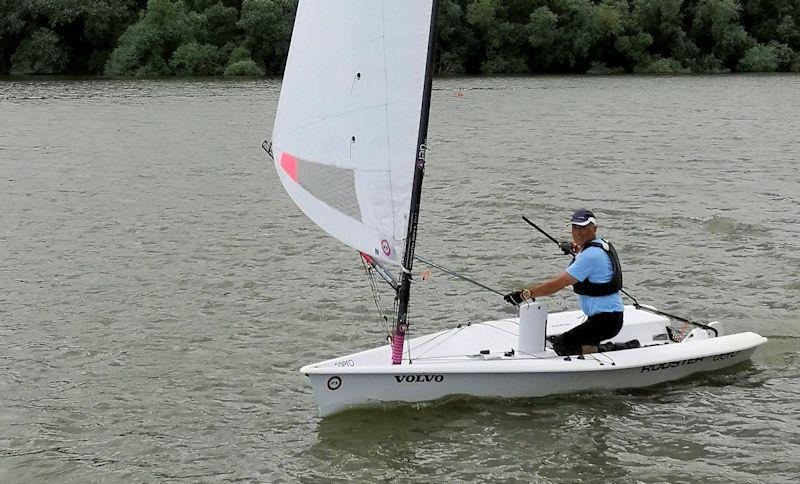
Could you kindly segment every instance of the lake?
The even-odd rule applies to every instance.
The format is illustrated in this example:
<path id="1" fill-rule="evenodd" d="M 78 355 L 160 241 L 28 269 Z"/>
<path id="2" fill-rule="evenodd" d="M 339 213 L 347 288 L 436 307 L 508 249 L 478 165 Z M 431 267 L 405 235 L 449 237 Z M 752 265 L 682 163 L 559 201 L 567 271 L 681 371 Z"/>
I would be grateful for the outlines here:
<path id="1" fill-rule="evenodd" d="M 453 400 L 434 404 L 360 410 L 321 420 L 301 365 L 383 344 L 385 333 L 357 254 L 311 224 L 283 191 L 272 164 L 259 144 L 270 135 L 280 88 L 280 80 L 112 80 L 52 79 L 0 80 L 0 482 L 256 481 L 561 482 L 788 482 L 800 479 L 800 146 L 800 75 L 722 75 L 718 76 L 503 77 L 435 79 L 417 253 L 502 291 L 558 275 L 569 261 L 521 219 L 523 214 L 559 238 L 568 238 L 568 216 L 579 206 L 594 209 L 601 234 L 613 241 L 621 256 L 627 290 L 643 303 L 703 321 L 721 320 L 728 332 L 754 331 L 770 339 L 747 365 L 652 388 L 517 400 Z M 431 279 L 414 285 L 410 311 L 413 335 L 514 314 L 500 297 L 435 270 Z M 543 299 L 552 312 L 576 308 L 575 296 L 567 292 Z"/>

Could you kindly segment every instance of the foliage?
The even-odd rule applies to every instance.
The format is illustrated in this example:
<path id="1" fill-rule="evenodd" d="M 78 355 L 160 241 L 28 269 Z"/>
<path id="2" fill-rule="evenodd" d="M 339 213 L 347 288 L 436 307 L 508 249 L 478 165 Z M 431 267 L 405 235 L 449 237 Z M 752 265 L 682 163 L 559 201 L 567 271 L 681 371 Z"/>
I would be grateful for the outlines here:
<path id="1" fill-rule="evenodd" d="M 52 74 L 61 72 L 65 67 L 68 61 L 68 55 L 57 34 L 46 28 L 40 28 L 32 33 L 30 37 L 21 42 L 11 58 L 12 66 L 12 74 Z"/>
<path id="2" fill-rule="evenodd" d="M 800 1 L 794 0 L 744 0 L 742 4 L 742 25 L 756 41 L 765 45 L 773 40 L 786 44 L 795 51 L 800 50 L 800 25 L 797 20 L 800 16 Z"/>
<path id="3" fill-rule="evenodd" d="M 752 72 L 772 72 L 782 68 L 782 70 L 789 70 L 793 59 L 791 49 L 787 46 L 776 42 L 772 42 L 766 45 L 757 44 L 750 48 L 740 60 L 738 64 L 739 71 Z"/>
<path id="4" fill-rule="evenodd" d="M 656 59 L 646 64 L 639 65 L 635 68 L 635 72 L 639 73 L 654 74 L 679 74 L 677 73 L 685 74 L 690 72 L 690 70 L 683 67 L 677 60 L 661 58 L 660 59 Z"/>
<path id="5" fill-rule="evenodd" d="M 623 72 L 622 68 L 610 68 L 604 64 L 599 62 L 593 62 L 589 68 L 586 72 L 586 74 L 591 75 L 606 75 L 619 74 Z"/>
<path id="6" fill-rule="evenodd" d="M 235 8 L 225 6 L 220 3 L 215 3 L 204 10 L 200 18 L 201 24 L 201 34 L 203 42 L 212 43 L 218 46 L 223 46 L 229 43 L 235 43 L 241 38 L 241 32 L 237 24 L 239 13 Z"/>
<path id="7" fill-rule="evenodd" d="M 232 51 L 229 57 L 229 63 L 234 63 L 242 61 L 251 60 L 251 54 L 248 48 L 244 46 L 238 46 Z"/>
<path id="8" fill-rule="evenodd" d="M 9 72 L 44 72 L 30 69 L 30 60 L 34 58 L 44 59 L 51 57 L 59 73 L 82 72 L 96 72 L 101 69 L 109 53 L 116 44 L 124 29 L 136 18 L 136 14 L 143 6 L 140 0 L 0 0 L 0 74 Z M 17 61 L 27 64 L 13 67 L 11 58 L 20 48 L 24 42 L 26 46 L 16 57 Z M 44 33 L 41 29 L 46 29 L 60 40 L 54 45 L 52 35 Z M 48 52 L 51 46 L 56 46 L 58 52 Z"/>
<path id="9" fill-rule="evenodd" d="M 262 70 L 251 58 L 246 60 L 230 63 L 225 70 L 224 75 L 227 76 L 260 76 L 264 74 Z"/>
<path id="10" fill-rule="evenodd" d="M 196 42 L 190 42 L 180 46 L 173 54 L 171 59 L 169 65 L 173 72 L 178 75 L 203 76 L 217 75 L 223 73 L 223 65 L 224 57 L 219 48 L 213 45 L 207 44 L 200 44 Z"/>
<path id="11" fill-rule="evenodd" d="M 458 0 L 442 0 L 439 6 L 439 12 L 437 28 L 437 44 L 436 48 L 437 60 L 437 72 L 441 74 L 462 74 L 466 72 L 476 72 L 480 66 L 480 45 L 473 31 L 467 25 L 465 9 Z"/>
<path id="12" fill-rule="evenodd" d="M 182 1 L 170 0 L 149 0 L 146 10 L 138 22 L 130 26 L 120 38 L 119 45 L 112 53 L 105 67 L 105 73 L 109 75 L 133 75 L 154 76 L 172 74 L 168 62 L 178 47 L 185 43 L 195 41 L 197 28 L 197 19 L 191 15 Z"/>
<path id="13" fill-rule="evenodd" d="M 293 15 L 296 10 L 297 0 L 243 0 L 240 17 L 237 25 L 244 31 L 244 44 L 252 51 L 254 60 L 269 73 L 277 73 L 282 72 L 288 52 L 289 42 L 294 19 Z"/>
<path id="14" fill-rule="evenodd" d="M 747 72 L 772 71 L 776 71 L 778 64 L 778 59 L 776 49 L 768 45 L 756 44 L 747 51 L 744 56 L 739 62 L 739 70 Z"/>
<path id="15" fill-rule="evenodd" d="M 660 73 L 754 71 L 797 71 L 800 67 L 800 0 L 440 0 L 436 45 L 436 72 L 442 74 L 513 73 L 598 73 L 635 72 Z M 110 75 L 248 75 L 280 74 L 285 64 L 298 0 L 0 0 L 0 74 L 103 73 Z"/>
<path id="16" fill-rule="evenodd" d="M 693 14 L 693 19 L 689 34 L 693 41 L 702 51 L 710 53 L 728 67 L 734 67 L 736 62 L 753 43 L 752 39 L 738 22 L 740 6 L 737 0 L 700 0 L 695 7 Z"/>
<path id="17" fill-rule="evenodd" d="M 244 45 L 234 48 L 230 55 L 227 66 L 224 72 L 224 76 L 260 76 L 264 74 L 263 70 L 252 60 L 250 51 Z"/>

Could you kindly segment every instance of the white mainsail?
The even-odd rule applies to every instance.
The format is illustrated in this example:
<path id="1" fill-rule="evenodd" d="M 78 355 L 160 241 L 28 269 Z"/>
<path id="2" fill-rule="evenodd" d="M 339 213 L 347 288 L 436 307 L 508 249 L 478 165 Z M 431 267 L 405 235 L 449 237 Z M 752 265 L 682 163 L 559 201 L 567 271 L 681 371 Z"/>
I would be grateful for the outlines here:
<path id="1" fill-rule="evenodd" d="M 397 264 L 402 262 L 409 215 L 422 105 L 433 0 L 300 0 L 298 8 L 272 136 L 273 157 L 283 186 L 303 212 L 329 234 L 350 246 L 382 261 Z"/>

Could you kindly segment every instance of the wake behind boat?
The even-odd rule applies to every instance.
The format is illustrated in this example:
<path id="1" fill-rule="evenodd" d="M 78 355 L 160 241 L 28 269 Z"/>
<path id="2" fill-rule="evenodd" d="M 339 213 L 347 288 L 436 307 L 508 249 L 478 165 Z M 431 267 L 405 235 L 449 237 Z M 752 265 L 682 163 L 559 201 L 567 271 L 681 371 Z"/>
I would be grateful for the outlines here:
<path id="1" fill-rule="evenodd" d="M 519 317 L 465 325 L 424 336 L 406 338 L 417 226 L 425 164 L 437 6 L 437 0 L 300 0 L 298 8 L 271 141 L 263 145 L 272 156 L 282 184 L 299 208 L 322 229 L 358 251 L 368 268 L 378 273 L 391 287 L 396 297 L 389 345 L 305 366 L 300 370 L 310 378 L 322 417 L 353 407 L 386 402 L 422 402 L 453 395 L 512 398 L 591 390 L 647 386 L 729 366 L 748 359 L 766 339 L 754 333 L 724 335 L 719 322 L 675 332 L 664 313 L 640 304 L 625 307 L 622 331 L 611 340 L 602 343 L 597 354 L 557 356 L 548 340 L 581 323 L 585 316 L 579 311 L 548 314 L 539 302 L 521 304 Z M 416 318 L 418 326 L 424 326 L 424 318 Z"/>

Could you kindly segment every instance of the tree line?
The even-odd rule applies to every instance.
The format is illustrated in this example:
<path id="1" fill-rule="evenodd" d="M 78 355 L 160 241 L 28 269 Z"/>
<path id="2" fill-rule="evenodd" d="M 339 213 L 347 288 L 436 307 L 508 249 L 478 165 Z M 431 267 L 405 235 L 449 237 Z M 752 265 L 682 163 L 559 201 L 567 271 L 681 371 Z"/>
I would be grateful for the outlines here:
<path id="1" fill-rule="evenodd" d="M 438 74 L 553 73 L 696 73 L 800 71 L 800 0 L 440 0 L 435 67 Z M 280 74 L 286 60 L 297 0 L 0 0 L 0 74 L 83 74 L 117 76 L 205 76 L 209 75 L 252 76 Z"/>

